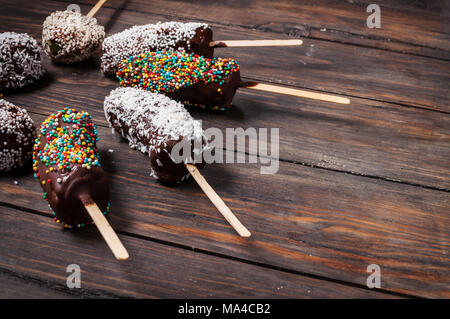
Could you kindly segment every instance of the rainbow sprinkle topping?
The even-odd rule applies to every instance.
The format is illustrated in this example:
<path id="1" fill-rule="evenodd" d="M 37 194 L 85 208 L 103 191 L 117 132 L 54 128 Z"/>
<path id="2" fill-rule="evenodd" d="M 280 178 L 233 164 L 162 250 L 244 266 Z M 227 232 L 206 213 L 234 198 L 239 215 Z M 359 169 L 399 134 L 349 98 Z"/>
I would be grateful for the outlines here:
<path id="1" fill-rule="evenodd" d="M 198 83 L 202 84 L 215 83 L 220 86 L 224 84 L 229 74 L 239 70 L 239 66 L 236 60 L 232 59 L 218 58 L 211 59 L 200 56 L 196 54 L 190 54 L 180 49 L 180 51 L 160 51 L 147 53 L 136 56 L 132 56 L 122 61 L 116 74 L 119 80 L 119 85 L 125 87 L 129 87 L 137 86 L 156 93 L 168 93 L 173 92 L 181 88 L 190 86 Z M 218 94 L 223 94 L 220 87 L 217 90 Z"/>
<path id="2" fill-rule="evenodd" d="M 100 166 L 98 151 L 96 145 L 97 139 L 97 130 L 96 125 L 91 122 L 91 117 L 88 113 L 83 111 L 79 112 L 73 109 L 67 107 L 62 110 L 51 115 L 40 125 L 40 133 L 35 141 L 33 156 L 33 167 L 35 177 L 39 178 L 38 167 L 38 161 L 40 161 L 52 172 L 58 171 L 63 172 L 70 169 L 73 165 L 78 164 L 89 169 L 93 166 Z M 42 149 L 40 149 L 42 137 L 45 137 L 47 141 Z"/>

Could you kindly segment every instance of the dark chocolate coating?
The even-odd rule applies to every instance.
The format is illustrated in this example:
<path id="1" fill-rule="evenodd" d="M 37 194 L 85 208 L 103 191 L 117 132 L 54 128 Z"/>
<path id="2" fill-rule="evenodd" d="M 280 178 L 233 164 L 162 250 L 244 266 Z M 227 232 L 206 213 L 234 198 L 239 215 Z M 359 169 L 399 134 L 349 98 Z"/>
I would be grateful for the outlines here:
<path id="1" fill-rule="evenodd" d="M 184 163 L 178 163 L 173 162 L 169 155 L 172 151 L 172 148 L 178 143 L 182 141 L 181 139 L 177 140 L 170 139 L 172 140 L 167 141 L 166 145 L 162 145 L 158 148 L 151 151 L 150 156 L 151 167 L 153 172 L 156 176 L 158 180 L 164 183 L 174 184 L 179 183 L 184 180 L 184 178 L 188 176 L 189 173 Z M 203 160 L 201 163 L 196 163 L 195 166 L 199 169 L 203 168 L 205 164 Z M 159 149 L 159 152 L 156 150 Z M 193 157 L 193 154 L 190 155 Z M 161 163 L 162 165 L 158 164 Z"/>
<path id="2" fill-rule="evenodd" d="M 189 53 L 193 53 L 208 58 L 214 58 L 214 47 L 211 47 L 209 43 L 213 41 L 213 31 L 209 28 L 197 28 L 195 36 L 189 41 L 189 47 L 186 41 L 181 41 L 177 42 L 174 49 L 183 48 Z"/>
<path id="3" fill-rule="evenodd" d="M 189 173 L 183 163 L 175 163 L 169 156 L 174 146 L 184 138 L 181 137 L 176 139 L 167 138 L 159 147 L 157 146 L 149 153 L 152 172 L 160 182 L 172 184 L 180 183 Z M 125 121 L 119 120 L 114 113 L 107 112 L 107 117 L 112 127 L 124 137 L 132 135 L 133 139 L 145 146 L 148 151 L 151 148 L 152 142 L 160 138 L 164 138 L 155 130 L 153 130 L 149 120 L 145 117 L 140 117 L 140 122 L 145 122 L 150 132 L 149 137 L 139 134 L 139 130 L 135 128 L 138 123 L 134 122 L 133 121 L 131 129 L 132 134 L 130 134 L 130 126 Z M 200 163 L 196 163 L 195 166 L 200 169 L 206 164 L 202 162 Z M 136 148 L 140 148 L 139 144 Z"/>
<path id="4" fill-rule="evenodd" d="M 75 227 L 79 227 L 84 224 L 88 224 L 92 222 L 91 218 L 84 207 L 79 197 L 87 194 L 93 199 L 102 212 L 106 212 L 109 201 L 109 186 L 107 178 L 102 168 L 97 166 L 93 166 L 89 169 L 83 167 L 79 164 L 75 164 L 68 170 L 63 173 L 57 170 L 46 172 L 49 168 L 44 165 L 41 161 L 38 161 L 39 182 L 46 195 L 48 202 L 55 214 L 55 218 L 68 225 Z M 39 151 L 42 150 L 47 142 L 46 136 L 41 134 L 41 142 L 39 146 Z M 71 130 L 70 124 L 63 123 L 61 124 Z M 58 184 L 58 178 L 62 180 Z M 45 184 L 41 183 L 45 180 Z"/>
<path id="5" fill-rule="evenodd" d="M 52 172 L 46 173 L 46 167 L 41 163 L 38 164 L 39 180 L 43 191 L 47 193 L 47 199 L 50 206 L 54 212 L 56 218 L 66 224 L 76 227 L 83 224 L 88 224 L 92 222 L 91 218 L 84 207 L 80 199 L 80 195 L 88 194 L 98 206 L 102 212 L 106 212 L 109 200 L 109 188 L 108 181 L 102 168 L 98 167 L 93 167 L 89 170 L 78 164 L 73 166 L 70 171 L 63 174 Z M 58 183 L 57 178 L 61 178 L 64 182 Z M 46 180 L 46 184 L 42 185 L 42 180 Z M 51 182 L 47 183 L 50 178 Z"/>
<path id="6" fill-rule="evenodd" d="M 240 70 L 231 73 L 223 78 L 224 84 L 220 85 L 216 82 L 211 82 L 207 84 L 199 83 L 190 86 L 182 87 L 181 89 L 165 94 L 168 96 L 176 100 L 184 103 L 188 105 L 204 107 L 215 110 L 225 110 L 231 108 L 233 99 L 238 88 L 245 87 L 251 85 L 249 82 L 243 82 L 240 76 Z M 217 92 L 220 87 L 221 92 Z"/>

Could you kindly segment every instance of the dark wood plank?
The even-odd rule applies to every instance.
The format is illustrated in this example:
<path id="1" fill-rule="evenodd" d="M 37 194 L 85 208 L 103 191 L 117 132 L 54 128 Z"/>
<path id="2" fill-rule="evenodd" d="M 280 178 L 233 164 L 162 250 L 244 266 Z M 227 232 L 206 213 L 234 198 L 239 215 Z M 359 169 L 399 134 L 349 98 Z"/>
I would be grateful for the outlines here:
<path id="1" fill-rule="evenodd" d="M 29 278 L 24 278 L 19 276 L 11 275 L 11 272 L 5 272 L 3 268 L 0 271 L 0 299 L 60 299 L 74 296 L 66 294 L 56 290 L 50 289 L 30 280 Z"/>
<path id="2" fill-rule="evenodd" d="M 175 187 L 163 186 L 149 176 L 148 156 L 130 149 L 117 135 L 112 135 L 110 129 L 99 127 L 99 133 L 103 165 L 110 177 L 112 211 L 111 220 L 116 229 L 123 231 L 256 262 L 363 285 L 367 279 L 366 267 L 373 263 L 379 264 L 383 273 L 383 288 L 389 291 L 428 297 L 448 297 L 449 270 L 450 226 L 450 194 L 416 187 L 312 168 L 282 162 L 276 175 L 260 175 L 258 164 L 209 165 L 202 171 L 207 180 L 253 234 L 250 240 L 239 238 L 192 180 Z M 1 179 L 0 201 L 50 214 L 39 185 L 28 172 L 21 175 L 11 174 Z M 43 117 L 32 115 L 39 122 Z"/>
<path id="3" fill-rule="evenodd" d="M 448 26 L 449 12 L 448 1 L 382 1 L 377 3 L 381 8 L 382 27 L 378 29 L 369 29 L 366 24 L 366 20 L 369 15 L 366 11 L 367 6 L 374 2 L 369 0 L 339 1 L 328 0 L 310 1 L 286 1 L 252 0 L 243 2 L 236 0 L 213 2 L 206 0 L 185 1 L 175 0 L 168 1 L 160 0 L 153 1 L 151 7 L 146 0 L 113 0 L 107 2 L 106 7 L 119 8 L 125 3 L 128 10 L 160 15 L 173 19 L 178 18 L 195 19 L 226 26 L 235 25 L 256 30 L 286 34 L 292 36 L 297 36 L 365 46 L 434 57 L 450 60 L 450 34 Z M 89 0 L 83 0 L 82 3 L 89 4 Z"/>
<path id="4" fill-rule="evenodd" d="M 7 287 L 0 288 L 0 296 L 11 297 L 61 297 L 57 292 L 68 292 L 70 297 L 87 297 L 188 298 L 337 298 L 389 298 L 394 296 L 373 290 L 357 288 L 335 283 L 282 272 L 160 244 L 124 236 L 120 236 L 131 255 L 131 259 L 124 262 L 116 261 L 113 257 L 95 229 L 91 228 L 80 232 L 63 231 L 49 218 L 6 208 L 0 207 L 2 218 L 0 225 L 0 283 L 8 283 Z M 46 293 L 30 284 L 28 292 L 24 290 L 18 290 L 10 280 L 2 280 L 5 269 L 10 273 L 24 273 L 33 278 L 35 282 L 42 282 L 55 288 Z M 81 289 L 70 289 L 66 287 L 66 267 L 70 264 L 78 264 L 81 269 Z"/>
<path id="5" fill-rule="evenodd" d="M 407 55 L 368 48 L 310 39 L 306 41 L 302 47 L 276 48 L 271 47 L 261 48 L 230 48 L 221 50 L 219 55 L 236 57 L 240 61 L 242 73 L 245 77 L 257 80 L 297 86 L 305 88 L 410 105 L 442 111 L 449 113 L 450 109 L 447 101 L 449 97 L 448 85 L 450 78 L 450 62 L 420 57 L 411 58 Z M 27 31 L 38 38 L 42 35 L 40 23 L 29 23 L 30 18 L 34 21 L 43 21 L 52 10 L 66 8 L 66 3 L 50 2 L 45 6 L 40 2 L 19 7 L 15 4 L 4 4 L 2 14 L 6 16 L 2 18 L 6 25 L 11 25 L 14 29 Z M 150 15 L 141 11 L 116 11 L 105 8 L 98 13 L 98 19 L 103 24 L 108 24 L 108 35 L 137 24 L 153 23 L 160 20 L 164 21 L 171 17 Z M 249 38 L 277 38 L 280 34 L 229 26 L 215 27 L 216 38 L 244 39 Z M 82 7 L 87 10 L 87 6 Z"/>

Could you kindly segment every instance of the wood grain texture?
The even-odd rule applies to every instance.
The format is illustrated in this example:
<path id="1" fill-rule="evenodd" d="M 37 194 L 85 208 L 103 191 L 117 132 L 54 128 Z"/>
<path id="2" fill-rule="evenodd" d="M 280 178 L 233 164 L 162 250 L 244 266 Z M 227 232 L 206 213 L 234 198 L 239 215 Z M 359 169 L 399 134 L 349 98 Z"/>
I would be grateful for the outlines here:
<path id="1" fill-rule="evenodd" d="M 241 74 L 250 79 L 294 86 L 326 92 L 361 97 L 370 99 L 411 105 L 450 113 L 450 108 L 447 102 L 450 96 L 447 84 L 450 80 L 450 62 L 422 57 L 409 58 L 403 54 L 368 48 L 310 39 L 301 46 L 280 48 L 275 47 L 253 48 L 228 48 L 220 50 L 219 56 L 229 56 L 237 58 L 241 66 Z M 47 6 L 43 6 L 42 2 L 29 4 L 22 6 L 3 4 L 6 25 L 11 25 L 19 30 L 23 27 L 35 37 L 41 38 L 41 26 L 30 26 L 28 22 L 31 16 L 34 21 L 43 21 L 50 11 L 67 7 L 66 3 L 49 1 Z M 111 34 L 137 24 L 153 23 L 174 18 L 161 15 L 150 15 L 141 11 L 117 11 L 107 8 L 100 10 L 97 17 L 102 25 L 107 25 L 107 34 Z M 218 26 L 212 23 L 216 39 L 225 38 L 232 40 L 247 39 L 280 39 L 280 34 L 254 30 L 231 26 Z"/>
<path id="2" fill-rule="evenodd" d="M 369 29 L 366 24 L 366 20 L 370 13 L 366 12 L 367 6 L 374 2 L 367 0 L 337 1 L 330 0 L 292 1 L 248 0 L 244 2 L 238 0 L 226 1 L 215 1 L 201 0 L 189 1 L 173 0 L 169 1 L 159 0 L 153 1 L 151 6 L 144 0 L 114 0 L 109 2 L 107 6 L 118 9 L 123 5 L 127 10 L 143 12 L 153 15 L 161 15 L 171 19 L 178 18 L 195 19 L 224 26 L 238 26 L 259 31 L 280 33 L 292 36 L 298 36 L 390 50 L 407 53 L 441 58 L 449 60 L 450 56 L 449 4 L 445 1 L 380 1 L 382 27 L 378 29 Z M 88 0 L 82 0 L 81 3 L 89 3 Z"/>
<path id="3" fill-rule="evenodd" d="M 207 112 L 200 110 L 190 109 L 192 115 L 196 118 L 203 120 L 203 128 L 216 127 L 225 132 L 225 128 L 280 128 L 280 159 L 326 168 L 427 186 L 446 190 L 450 190 L 450 146 L 450 116 L 443 114 L 420 109 L 399 107 L 391 104 L 352 98 L 352 105 L 341 105 L 249 90 L 240 90 L 234 100 L 234 109 L 227 113 Z M 117 85 L 115 80 L 104 78 L 98 70 L 98 65 L 93 61 L 70 67 L 55 66 L 45 58 L 45 65 L 49 73 L 47 77 L 35 85 L 20 92 L 5 93 L 6 99 L 33 112 L 48 114 L 67 105 L 81 107 L 92 114 L 97 124 L 107 126 L 103 108 L 104 97 Z"/>
<path id="4" fill-rule="evenodd" d="M 148 156 L 129 148 L 126 142 L 106 128 L 99 127 L 99 146 L 104 167 L 110 178 L 112 213 L 110 219 L 111 225 L 117 230 L 154 238 L 208 251 L 292 270 L 364 285 L 367 277 L 366 266 L 376 262 L 383 270 L 383 288 L 389 291 L 429 297 L 447 296 L 450 279 L 448 251 L 450 247 L 450 217 L 448 213 L 450 198 L 448 193 L 317 169 L 282 162 L 276 175 L 260 175 L 258 164 L 210 165 L 201 172 L 252 234 L 251 239 L 239 239 L 192 179 L 176 188 L 164 186 L 149 176 Z M 27 172 L 21 177 L 14 175 L 3 179 L 0 201 L 50 214 L 38 183 Z M 39 122 L 42 116 L 32 116 Z"/>
<path id="5" fill-rule="evenodd" d="M 448 112 L 448 61 L 404 54 L 308 38 L 301 50 L 268 48 L 258 50 L 224 48 L 223 55 L 239 57 L 245 77 L 332 93 L 352 94 L 352 107 L 246 91 L 237 93 L 234 111 L 223 114 L 192 111 L 193 116 L 203 120 L 204 127 L 280 127 L 280 169 L 277 175 L 260 175 L 259 165 L 210 165 L 201 172 L 252 233 L 251 241 L 239 239 L 192 180 L 177 187 L 163 186 L 148 176 L 148 157 L 132 149 L 106 126 L 102 107 L 104 97 L 117 83 L 102 76 L 95 60 L 68 67 L 54 65 L 45 60 L 48 75 L 36 84 L 16 92 L 6 92 L 6 98 L 30 111 L 36 122 L 42 122 L 44 115 L 68 105 L 89 111 L 98 125 L 103 164 L 110 178 L 112 191 L 111 225 L 123 233 L 147 238 L 162 243 L 156 248 L 149 248 L 147 240 L 126 238 L 126 244 L 137 250 L 138 263 L 120 270 L 111 258 L 107 267 L 114 275 L 98 275 L 98 248 L 105 257 L 109 252 L 101 239 L 92 246 L 91 237 L 56 237 L 64 244 L 63 252 L 46 254 L 51 236 L 58 226 L 54 224 L 38 235 L 26 226 L 17 225 L 23 232 L 13 231 L 12 217 L 0 227 L 10 237 L 23 242 L 19 249 L 8 249 L 10 241 L 1 241 L 0 248 L 13 255 L 2 269 L 20 271 L 17 265 L 26 262 L 22 274 L 55 281 L 65 275 L 52 276 L 48 265 L 58 265 L 59 269 L 68 261 L 68 251 L 82 259 L 88 255 L 77 250 L 81 245 L 90 252 L 89 287 L 84 293 L 88 296 L 168 297 L 194 285 L 180 278 L 184 270 L 179 265 L 193 265 L 211 254 L 220 255 L 211 271 L 224 268 L 224 260 L 238 269 L 249 263 L 261 264 L 240 275 L 237 269 L 233 288 L 227 286 L 223 277 L 208 287 L 205 281 L 189 297 L 203 297 L 212 289 L 224 288 L 224 297 L 240 296 L 239 279 L 249 277 L 248 290 L 259 281 L 262 288 L 249 296 L 278 296 L 283 294 L 272 289 L 280 273 L 286 283 L 304 273 L 316 278 L 317 296 L 332 296 L 333 289 L 326 286 L 331 282 L 345 282 L 361 287 L 366 286 L 366 266 L 375 262 L 382 268 L 382 290 L 423 297 L 450 297 L 450 260 L 448 256 L 450 241 L 449 115 L 441 112 Z M 0 0 L 2 22 L 1 31 L 27 32 L 39 40 L 42 20 L 52 11 L 64 9 L 67 3 L 53 1 L 12 3 Z M 31 179 L 31 171 L 21 170 L 0 176 L 0 202 L 48 216 L 49 212 L 37 182 Z M 170 11 L 150 13 L 140 9 L 125 10 L 122 2 L 111 1 L 122 6 L 122 11 L 103 7 L 96 16 L 110 34 L 134 25 L 181 18 L 200 2 L 181 4 L 176 0 L 161 5 L 180 5 Z M 280 38 L 280 31 L 255 29 L 216 19 L 213 24 L 217 39 Z M 30 250 L 23 243 L 36 238 L 47 239 L 32 249 L 47 262 L 25 258 Z M 161 269 L 154 269 L 156 279 L 144 272 L 144 265 L 156 263 L 153 254 L 163 260 Z M 424 10 L 414 5 L 396 6 L 393 1 L 386 1 L 393 10 L 404 10 L 418 15 Z M 48 224 L 46 217 L 20 212 L 19 216 L 35 218 L 28 223 Z M 290 288 L 287 295 L 308 297 L 308 290 Z M 340 295 L 352 297 L 366 290 L 344 291 L 336 288 Z M 242 9 L 236 2 L 228 2 L 238 18 Z M 268 267 L 283 269 L 274 275 L 259 272 Z M 443 34 L 435 52 L 446 52 L 442 45 L 447 40 Z M 178 283 L 162 289 L 163 284 L 172 281 L 173 272 Z M 441 15 L 439 6 L 431 6 L 432 15 Z M 200 279 L 201 269 L 193 267 L 192 275 Z M 176 263 L 171 258 L 173 245 L 184 246 L 175 249 Z M 316 14 L 313 8 L 305 8 L 305 15 Z M 290 15 L 277 10 L 283 20 Z M 221 4 L 210 4 L 214 13 Z M 202 252 L 189 254 L 186 247 Z M 39 264 L 43 273 L 32 271 Z M 138 286 L 144 277 L 148 286 Z M 81 5 L 84 13 L 90 6 Z M 266 13 L 258 12 L 255 19 Z M 422 185 L 435 190 L 411 185 Z"/>
<path id="6" fill-rule="evenodd" d="M 239 220 L 233 213 L 220 197 L 208 183 L 201 173 L 199 171 L 195 165 L 191 164 L 186 164 L 186 167 L 194 180 L 196 181 L 198 185 L 203 191 L 205 195 L 209 198 L 211 202 L 218 210 L 227 221 L 240 236 L 247 238 L 251 236 L 251 234 L 248 230 Z"/>
<path id="7" fill-rule="evenodd" d="M 60 299 L 64 298 L 73 297 L 72 295 L 63 293 L 54 289 L 54 287 L 50 287 L 42 286 L 40 281 L 33 281 L 28 277 L 24 277 L 3 269 L 0 269 L 0 299 Z"/>
<path id="8" fill-rule="evenodd" d="M 378 292 L 291 274 L 225 259 L 126 236 L 120 236 L 130 249 L 132 258 L 128 261 L 121 262 L 114 260 L 94 228 L 87 229 L 78 232 L 64 231 L 49 218 L 6 208 L 0 207 L 2 218 L 0 226 L 0 283 L 8 286 L 0 288 L 0 296 L 33 298 L 40 297 L 57 298 L 56 292 L 65 293 L 72 297 L 107 298 L 133 297 L 138 298 L 260 298 L 327 298 L 331 297 L 352 298 L 389 298 L 393 296 Z M 81 269 L 81 289 L 69 289 L 66 285 L 67 276 L 66 267 L 71 264 L 78 264 Z M 22 273 L 27 274 L 30 290 L 25 291 L 22 283 L 16 285 L 8 278 L 4 279 L 4 272 L 20 277 Z M 47 292 L 48 287 L 53 287 L 53 294 Z"/>

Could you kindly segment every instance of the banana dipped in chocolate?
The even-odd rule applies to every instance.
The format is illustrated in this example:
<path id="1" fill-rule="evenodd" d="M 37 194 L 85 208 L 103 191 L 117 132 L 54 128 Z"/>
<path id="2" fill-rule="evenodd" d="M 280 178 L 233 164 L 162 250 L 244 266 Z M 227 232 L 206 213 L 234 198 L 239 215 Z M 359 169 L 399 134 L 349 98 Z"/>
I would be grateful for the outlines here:
<path id="1" fill-rule="evenodd" d="M 109 187 L 107 179 L 99 161 L 99 154 L 96 144 L 98 139 L 96 126 L 92 123 L 92 119 L 89 113 L 67 107 L 51 115 L 41 124 L 38 136 L 35 141 L 33 156 L 33 165 L 34 175 L 38 180 L 44 192 L 43 197 L 48 203 L 53 212 L 55 221 L 62 224 L 67 228 L 80 228 L 93 222 L 81 201 L 82 196 L 89 195 L 105 215 L 109 210 Z"/>
<path id="2" fill-rule="evenodd" d="M 189 176 L 183 160 L 188 158 L 193 159 L 198 158 L 207 147 L 200 121 L 195 121 L 182 104 L 171 99 L 161 94 L 153 93 L 136 88 L 116 88 L 106 97 L 104 103 L 105 117 L 113 128 L 129 141 L 131 147 L 149 155 L 151 167 L 150 175 L 164 183 L 179 183 Z M 191 154 L 181 154 L 181 159 L 175 160 L 172 154 L 173 148 L 180 142 L 190 144 Z M 202 159 L 194 164 L 199 168 L 203 167 L 204 163 Z"/>
<path id="3" fill-rule="evenodd" d="M 164 51 L 150 52 L 136 56 L 129 57 L 120 64 L 117 74 L 120 86 L 127 87 L 138 87 L 156 93 L 162 93 L 186 105 L 224 111 L 232 107 L 232 100 L 238 88 L 251 86 L 256 83 L 242 81 L 238 63 L 235 59 L 218 58 L 210 59 L 194 54 L 189 54 L 182 50 L 178 51 Z"/>
<path id="4" fill-rule="evenodd" d="M 131 56 L 153 51 L 166 50 L 175 50 L 181 48 L 190 53 L 195 53 L 209 58 L 213 57 L 214 47 L 209 46 L 214 34 L 207 24 L 201 23 L 168 22 L 162 23 L 158 22 L 157 24 L 151 24 L 135 26 L 105 38 L 102 45 L 101 60 L 101 71 L 106 75 L 115 75 L 119 63 Z"/>
<path id="5" fill-rule="evenodd" d="M 98 54 L 100 47 L 105 35 L 104 27 L 98 24 L 96 18 L 84 15 L 79 12 L 66 10 L 67 11 L 56 11 L 46 18 L 43 24 L 42 41 L 43 48 L 46 54 L 55 62 L 65 64 L 70 64 L 86 60 Z"/>

